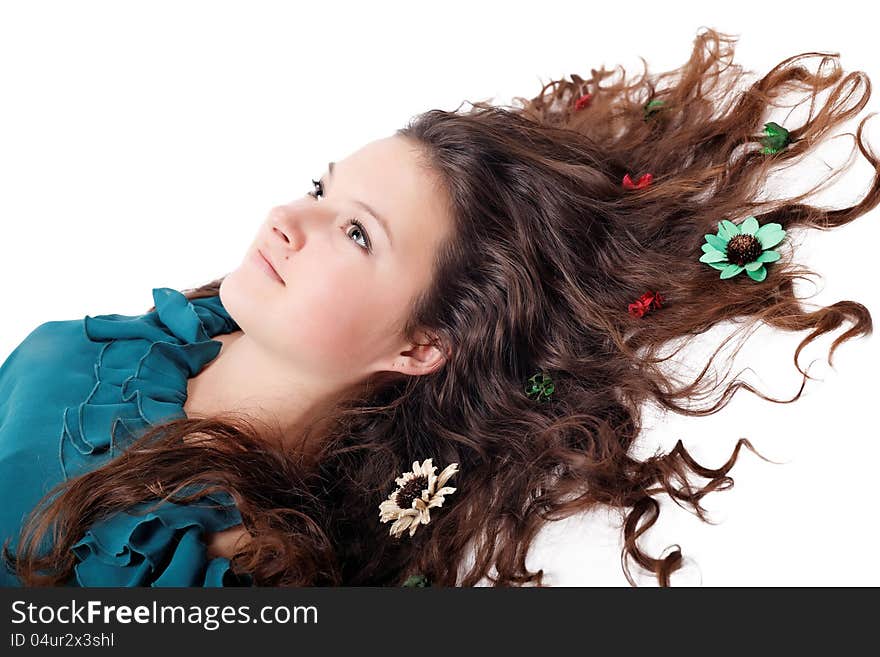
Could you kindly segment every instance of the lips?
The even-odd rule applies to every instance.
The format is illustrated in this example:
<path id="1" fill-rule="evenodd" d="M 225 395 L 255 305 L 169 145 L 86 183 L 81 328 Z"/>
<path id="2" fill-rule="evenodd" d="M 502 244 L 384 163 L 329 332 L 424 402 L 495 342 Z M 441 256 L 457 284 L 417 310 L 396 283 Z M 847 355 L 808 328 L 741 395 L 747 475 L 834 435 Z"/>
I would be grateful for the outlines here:
<path id="1" fill-rule="evenodd" d="M 259 256 L 266 264 L 281 283 L 285 283 L 283 279 L 280 275 L 270 259 L 260 250 L 258 248 L 257 252 Z"/>

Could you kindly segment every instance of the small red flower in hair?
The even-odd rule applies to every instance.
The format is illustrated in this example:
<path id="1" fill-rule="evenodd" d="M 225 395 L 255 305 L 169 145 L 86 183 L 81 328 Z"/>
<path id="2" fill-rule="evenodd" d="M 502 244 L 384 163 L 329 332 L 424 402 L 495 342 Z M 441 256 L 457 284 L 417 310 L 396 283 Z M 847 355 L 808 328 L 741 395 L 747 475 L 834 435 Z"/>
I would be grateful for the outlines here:
<path id="1" fill-rule="evenodd" d="M 646 173 L 639 178 L 637 182 L 633 181 L 628 173 L 624 177 L 622 183 L 624 188 L 629 190 L 636 189 L 642 189 L 648 187 L 652 182 L 654 176 L 650 173 Z"/>
<path id="2" fill-rule="evenodd" d="M 574 107 L 576 111 L 582 110 L 588 106 L 591 102 L 592 98 L 592 94 L 586 93 L 578 98 L 575 103 Z"/>
<path id="3" fill-rule="evenodd" d="M 663 299 L 659 292 L 646 292 L 635 302 L 628 305 L 629 314 L 636 318 L 640 318 L 653 308 L 661 308 Z"/>

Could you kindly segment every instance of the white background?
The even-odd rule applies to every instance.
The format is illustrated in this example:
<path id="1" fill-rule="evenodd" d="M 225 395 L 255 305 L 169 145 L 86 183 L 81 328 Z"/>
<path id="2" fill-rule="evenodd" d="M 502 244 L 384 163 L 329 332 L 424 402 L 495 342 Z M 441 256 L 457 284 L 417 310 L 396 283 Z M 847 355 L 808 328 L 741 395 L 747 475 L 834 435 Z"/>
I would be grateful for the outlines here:
<path id="1" fill-rule="evenodd" d="M 655 73 L 684 65 L 702 25 L 740 36 L 735 61 L 760 75 L 788 56 L 807 51 L 840 52 L 845 71 L 861 70 L 880 83 L 876 28 L 855 2 L 838 2 L 819 16 L 798 3 L 615 3 L 612 7 L 580 2 L 411 2 L 360 3 L 39 1 L 0 3 L 0 309 L 0 360 L 40 322 L 106 313 L 138 314 L 152 304 L 152 287 L 191 288 L 235 269 L 269 208 L 306 193 L 331 159 L 341 159 L 368 142 L 392 133 L 413 115 L 433 107 L 452 110 L 464 100 L 531 98 L 550 79 L 620 64 L 633 76 L 642 72 L 641 54 Z M 741 391 L 722 413 L 706 418 L 661 417 L 650 413 L 642 451 L 671 448 L 679 438 L 706 466 L 721 466 L 739 437 L 748 437 L 764 455 L 785 465 L 767 464 L 746 450 L 732 473 L 737 485 L 704 500 L 717 526 L 708 525 L 669 502 L 644 543 L 654 555 L 677 542 L 692 564 L 673 584 L 714 586 L 765 585 L 877 585 L 875 473 L 880 454 L 876 424 L 878 341 L 872 337 L 849 342 L 836 353 L 835 370 L 819 359 L 800 401 L 788 405 L 772 404 Z M 875 268 L 880 216 L 876 210 L 843 229 L 804 235 L 797 256 L 823 278 L 800 292 L 822 306 L 844 299 L 860 300 L 876 317 L 880 311 Z M 542 533 L 528 561 L 555 585 L 626 585 L 619 564 L 619 531 L 600 515 L 554 523 Z M 801 384 L 791 358 L 802 335 L 759 330 L 740 354 L 731 373 L 753 367 L 742 376 L 772 397 L 790 398 Z M 866 190 L 872 172 L 860 155 L 856 167 L 822 199 L 830 208 L 853 204 Z M 812 160 L 836 166 L 845 162 L 853 138 L 843 136 Z M 844 327 L 801 353 L 802 366 L 821 358 Z M 868 123 L 867 138 L 880 145 L 877 118 Z M 716 347 L 723 333 L 697 348 Z M 863 113 L 879 110 L 876 96 Z M 790 183 L 805 181 L 804 166 Z"/>

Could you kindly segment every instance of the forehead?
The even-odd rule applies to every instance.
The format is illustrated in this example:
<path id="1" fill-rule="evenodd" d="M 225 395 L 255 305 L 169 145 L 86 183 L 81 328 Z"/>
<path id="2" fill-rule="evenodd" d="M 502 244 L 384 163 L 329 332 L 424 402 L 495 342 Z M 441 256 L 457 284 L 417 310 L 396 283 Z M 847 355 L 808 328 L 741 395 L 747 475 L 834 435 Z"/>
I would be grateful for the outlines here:
<path id="1" fill-rule="evenodd" d="M 413 266 L 422 261 L 428 264 L 441 240 L 451 228 L 451 219 L 447 210 L 447 204 L 437 176 L 427 164 L 420 146 L 405 137 L 394 135 L 371 142 L 344 158 L 335 162 L 332 179 L 331 195 L 341 202 L 364 201 L 388 222 L 393 241 L 393 247 L 380 235 L 374 235 L 374 241 L 382 245 L 380 257 L 390 258 L 404 266 Z"/>
<path id="2" fill-rule="evenodd" d="M 413 141 L 402 136 L 394 135 L 370 142 L 350 154 L 339 162 L 340 167 L 351 172 L 355 172 L 371 181 L 379 183 L 385 178 L 392 178 L 399 182 L 419 183 L 429 172 L 424 163 L 421 147 Z"/>

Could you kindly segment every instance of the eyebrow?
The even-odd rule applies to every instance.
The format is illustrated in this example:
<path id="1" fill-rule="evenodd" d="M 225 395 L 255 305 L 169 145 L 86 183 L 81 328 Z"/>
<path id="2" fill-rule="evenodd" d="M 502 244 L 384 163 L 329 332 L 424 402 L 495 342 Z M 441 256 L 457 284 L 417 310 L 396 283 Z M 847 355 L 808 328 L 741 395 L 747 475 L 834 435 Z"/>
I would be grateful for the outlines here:
<path id="1" fill-rule="evenodd" d="M 390 245 L 393 247 L 393 243 L 391 231 L 388 223 L 383 216 L 378 213 L 370 206 L 366 203 L 360 200 L 354 199 L 353 202 L 364 209 L 375 218 L 385 233 Z M 328 163 L 328 182 L 332 175 L 336 164 L 333 160 Z"/>

